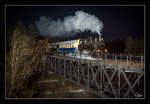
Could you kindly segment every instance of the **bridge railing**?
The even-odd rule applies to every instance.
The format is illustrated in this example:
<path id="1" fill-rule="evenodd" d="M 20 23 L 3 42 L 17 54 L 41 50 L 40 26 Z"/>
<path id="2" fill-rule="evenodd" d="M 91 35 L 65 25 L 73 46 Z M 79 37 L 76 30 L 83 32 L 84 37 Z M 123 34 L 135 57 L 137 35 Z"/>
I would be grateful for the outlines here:
<path id="1" fill-rule="evenodd" d="M 128 54 L 129 55 L 125 54 L 112 54 L 114 53 L 110 54 L 109 53 L 105 54 L 100 55 L 102 56 L 102 60 L 106 62 L 109 62 L 117 64 L 123 64 L 129 66 L 133 65 L 133 66 L 137 67 L 136 66 L 140 67 L 144 67 L 144 65 L 145 57 L 142 55 L 139 56 Z"/>
<path id="2" fill-rule="evenodd" d="M 95 59 L 92 57 L 88 58 L 85 59 L 88 60 L 95 60 L 96 59 L 98 61 L 104 62 L 112 64 L 118 64 L 122 65 L 135 67 L 144 68 L 144 66 L 145 56 L 141 54 L 142 55 L 136 55 L 124 53 L 116 53 L 118 54 L 113 53 L 109 54 L 111 53 L 101 53 L 103 54 L 98 53 L 96 57 L 95 55 Z M 70 53 L 65 52 L 61 53 L 58 53 L 52 54 L 58 56 L 62 56 L 76 58 L 83 59 L 82 53 Z M 68 56 L 68 54 L 73 54 L 70 56 Z M 77 58 L 77 54 L 79 55 Z M 88 53 L 87 56 L 88 57 Z"/>

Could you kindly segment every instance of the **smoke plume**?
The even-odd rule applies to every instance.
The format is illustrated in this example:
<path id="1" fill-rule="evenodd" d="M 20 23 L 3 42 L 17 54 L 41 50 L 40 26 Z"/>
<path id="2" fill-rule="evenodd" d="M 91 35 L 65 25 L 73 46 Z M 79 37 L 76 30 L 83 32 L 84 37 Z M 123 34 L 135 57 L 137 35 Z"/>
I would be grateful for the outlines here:
<path id="1" fill-rule="evenodd" d="M 93 15 L 86 13 L 82 11 L 76 11 L 74 16 L 70 16 L 64 17 L 64 20 L 63 21 L 59 19 L 56 21 L 54 21 L 50 18 L 45 16 L 41 16 L 38 22 L 37 20 L 35 24 L 37 28 L 40 33 L 40 35 L 48 37 L 63 37 L 72 36 L 76 34 L 76 33 L 88 31 L 88 30 L 92 32 L 93 33 L 99 33 L 97 34 L 101 35 L 100 33 L 103 27 L 103 25 L 102 21 L 98 19 L 98 18 Z"/>

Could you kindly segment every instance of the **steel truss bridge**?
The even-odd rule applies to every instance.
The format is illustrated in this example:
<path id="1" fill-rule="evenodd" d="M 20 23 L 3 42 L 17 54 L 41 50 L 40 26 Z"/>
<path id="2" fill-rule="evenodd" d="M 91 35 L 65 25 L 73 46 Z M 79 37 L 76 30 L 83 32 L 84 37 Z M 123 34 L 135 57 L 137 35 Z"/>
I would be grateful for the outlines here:
<path id="1" fill-rule="evenodd" d="M 52 55 L 48 55 L 47 62 L 46 60 L 45 67 L 46 65 L 45 69 L 48 71 L 50 71 L 62 76 L 64 76 L 64 78 L 69 80 L 75 83 L 80 86 L 82 86 L 87 89 L 91 92 L 95 94 L 101 98 L 144 98 L 145 93 L 144 92 L 145 88 L 144 83 L 144 73 L 145 75 L 144 67 L 134 67 L 130 65 L 124 65 L 112 63 L 108 63 L 107 61 L 97 61 L 81 59 L 77 58 L 73 58 L 69 57 Z M 144 64 L 144 62 L 142 59 L 142 64 Z"/>

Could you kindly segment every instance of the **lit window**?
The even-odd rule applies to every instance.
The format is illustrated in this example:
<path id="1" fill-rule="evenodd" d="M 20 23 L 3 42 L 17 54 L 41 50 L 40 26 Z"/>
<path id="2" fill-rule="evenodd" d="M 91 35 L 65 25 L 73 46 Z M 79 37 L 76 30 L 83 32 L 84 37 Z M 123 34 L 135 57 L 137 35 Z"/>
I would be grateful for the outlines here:
<path id="1" fill-rule="evenodd" d="M 72 49 L 72 43 L 70 44 L 71 46 Z"/>

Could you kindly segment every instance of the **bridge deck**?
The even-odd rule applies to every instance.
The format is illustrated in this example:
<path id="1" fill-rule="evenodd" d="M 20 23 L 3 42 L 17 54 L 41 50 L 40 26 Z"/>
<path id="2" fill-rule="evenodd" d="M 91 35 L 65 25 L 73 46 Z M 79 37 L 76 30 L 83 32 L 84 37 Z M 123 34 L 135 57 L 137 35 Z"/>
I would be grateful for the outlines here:
<path id="1" fill-rule="evenodd" d="M 144 61 L 143 63 L 131 60 L 132 61 L 119 60 L 115 60 L 109 59 L 105 60 L 107 59 L 97 60 L 83 59 L 71 57 L 64 57 L 64 58 L 68 58 L 74 60 L 79 60 L 86 63 L 87 62 L 91 62 L 97 64 L 95 63 L 99 64 L 97 63 L 102 63 L 109 66 L 110 67 L 115 65 L 116 66 L 122 67 L 131 72 L 133 71 L 136 72 L 144 71 Z M 63 58 L 62 56 L 60 57 Z M 57 55 L 56 57 L 58 57 Z M 133 70 L 130 70 L 131 69 Z"/>
<path id="2" fill-rule="evenodd" d="M 112 60 L 102 60 L 101 62 L 107 63 L 110 64 L 115 64 L 123 66 L 128 66 L 142 69 L 144 68 L 144 63 L 136 62 L 133 61 L 129 62 L 125 61 L 121 61 L 117 60 L 118 61 Z"/>

